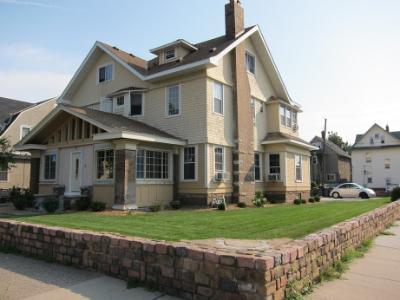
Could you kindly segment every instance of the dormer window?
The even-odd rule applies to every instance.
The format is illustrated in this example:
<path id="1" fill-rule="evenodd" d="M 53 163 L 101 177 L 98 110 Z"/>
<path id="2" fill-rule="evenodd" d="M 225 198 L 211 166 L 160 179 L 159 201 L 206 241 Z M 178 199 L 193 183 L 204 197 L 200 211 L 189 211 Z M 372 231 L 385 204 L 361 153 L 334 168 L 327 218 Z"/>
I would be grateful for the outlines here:
<path id="1" fill-rule="evenodd" d="M 107 65 L 103 66 L 98 69 L 98 82 L 100 83 L 108 81 L 111 81 L 113 76 L 113 68 L 112 64 Z"/>
<path id="2" fill-rule="evenodd" d="M 171 60 L 175 58 L 176 58 L 176 50 L 174 49 L 169 49 L 171 50 L 166 50 L 165 53 L 165 59 L 166 61 Z"/>

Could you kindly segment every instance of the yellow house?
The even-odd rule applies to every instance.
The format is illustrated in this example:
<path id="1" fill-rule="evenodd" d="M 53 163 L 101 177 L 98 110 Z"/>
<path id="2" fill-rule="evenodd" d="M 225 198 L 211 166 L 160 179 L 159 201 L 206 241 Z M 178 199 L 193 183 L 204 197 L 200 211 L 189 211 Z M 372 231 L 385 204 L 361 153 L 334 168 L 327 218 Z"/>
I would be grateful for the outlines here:
<path id="1" fill-rule="evenodd" d="M 54 98 L 34 104 L 23 102 L 24 105 L 20 109 L 10 112 L 3 126 L 1 133 L 0 138 L 6 138 L 12 147 L 16 144 L 36 126 L 56 105 L 56 99 Z M 14 151 L 15 157 L 15 162 L 10 169 L 4 170 L 0 170 L 0 189 L 9 189 L 14 186 L 24 188 L 30 188 L 30 174 L 31 170 L 30 159 L 30 153 L 21 151 Z M 3 113 L 9 106 L 13 106 L 9 99 L 0 102 L 0 106 Z"/>
<path id="2" fill-rule="evenodd" d="M 79 195 L 83 186 L 92 186 L 94 200 L 106 202 L 108 206 L 117 209 L 131 209 L 157 204 L 166 205 L 173 200 L 181 200 L 184 204 L 207 205 L 218 195 L 225 195 L 228 200 L 251 202 L 256 191 L 264 191 L 269 199 L 292 201 L 297 197 L 308 198 L 310 190 L 310 150 L 315 148 L 299 137 L 297 115 L 302 109 L 289 96 L 258 26 L 244 28 L 244 13 L 239 1 L 230 1 L 225 7 L 226 35 L 195 44 L 180 39 L 150 50 L 155 55 L 154 59 L 147 61 L 113 46 L 100 42 L 96 42 L 60 97 L 58 107 L 20 142 L 18 149 L 31 152 L 37 168 L 32 178 L 40 178 L 35 187 L 37 192 L 48 193 L 56 186 L 64 186 L 66 196 Z"/>

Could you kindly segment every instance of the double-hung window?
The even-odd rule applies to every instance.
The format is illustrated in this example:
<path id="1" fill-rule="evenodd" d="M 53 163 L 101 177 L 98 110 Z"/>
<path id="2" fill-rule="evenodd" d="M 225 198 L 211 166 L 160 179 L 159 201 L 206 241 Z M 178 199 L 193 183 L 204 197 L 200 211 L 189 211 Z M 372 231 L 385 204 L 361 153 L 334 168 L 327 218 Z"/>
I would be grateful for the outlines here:
<path id="1" fill-rule="evenodd" d="M 180 114 L 180 99 L 181 95 L 179 94 L 181 93 L 179 85 L 175 85 L 173 86 L 167 87 L 167 93 L 166 97 L 167 97 L 166 105 L 167 115 L 170 116 L 175 116 Z"/>
<path id="2" fill-rule="evenodd" d="M 6 166 L 0 166 L 0 182 L 3 181 L 8 181 L 8 165 L 4 165 Z"/>
<path id="3" fill-rule="evenodd" d="M 270 154 L 269 157 L 269 178 L 267 178 L 271 181 L 279 181 L 280 179 L 280 172 L 281 174 L 280 167 L 280 155 L 278 154 Z"/>
<path id="4" fill-rule="evenodd" d="M 112 64 L 108 64 L 110 65 L 103 66 L 98 69 L 98 82 L 100 83 L 108 81 L 111 81 L 113 76 L 113 68 Z"/>
<path id="5" fill-rule="evenodd" d="M 142 116 L 143 114 L 143 94 L 141 93 L 131 93 L 130 96 L 130 105 L 131 103 L 130 111 L 130 115 L 133 116 Z"/>
<path id="6" fill-rule="evenodd" d="M 296 181 L 302 181 L 302 159 L 301 155 L 295 155 L 295 176 Z"/>
<path id="7" fill-rule="evenodd" d="M 254 74 L 255 74 L 255 56 L 248 52 L 246 52 L 246 58 L 245 56 L 246 62 L 246 69 L 249 73 Z"/>
<path id="8" fill-rule="evenodd" d="M 218 82 L 214 82 L 214 112 L 223 115 L 224 113 L 224 109 L 223 90 L 223 84 L 222 84 Z"/>
<path id="9" fill-rule="evenodd" d="M 286 126 L 286 110 L 285 106 L 281 105 L 280 106 L 280 119 L 281 125 Z"/>
<path id="10" fill-rule="evenodd" d="M 254 177 L 255 181 L 261 181 L 261 154 L 259 153 L 255 153 L 254 156 Z"/>
<path id="11" fill-rule="evenodd" d="M 97 167 L 96 174 L 96 179 L 101 180 L 113 179 L 114 177 L 114 151 L 111 149 L 104 149 L 100 150 L 96 150 L 96 163 Z"/>
<path id="12" fill-rule="evenodd" d="M 186 180 L 195 180 L 196 178 L 196 171 L 195 173 L 196 167 L 196 148 L 194 147 L 187 147 L 185 148 L 184 149 L 184 155 L 183 160 L 184 158 L 183 165 L 184 163 L 183 170 L 183 179 Z"/>
<path id="13" fill-rule="evenodd" d="M 222 180 L 224 168 L 224 151 L 223 147 L 219 146 L 216 146 L 214 149 L 214 163 L 215 175 L 217 180 Z"/>
<path id="14" fill-rule="evenodd" d="M 175 49 L 169 49 L 171 50 L 167 50 L 164 52 L 165 56 L 165 60 L 168 61 L 173 59 L 176 58 L 176 53 Z"/>
<path id="15" fill-rule="evenodd" d="M 168 152 L 164 151 L 157 151 L 140 149 L 137 151 L 136 170 L 136 175 L 138 179 L 146 179 L 151 180 L 168 179 L 169 177 L 169 156 Z"/>
<path id="16" fill-rule="evenodd" d="M 56 164 L 57 158 L 56 154 L 49 154 L 44 156 L 44 179 L 47 180 L 54 180 L 56 177 Z"/>

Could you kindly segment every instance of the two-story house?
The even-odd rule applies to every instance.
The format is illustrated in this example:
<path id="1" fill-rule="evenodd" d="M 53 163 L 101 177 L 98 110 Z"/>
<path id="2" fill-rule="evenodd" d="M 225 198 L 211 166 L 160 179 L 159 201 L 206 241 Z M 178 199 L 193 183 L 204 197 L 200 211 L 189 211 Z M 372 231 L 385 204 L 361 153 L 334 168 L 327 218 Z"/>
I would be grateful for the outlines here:
<path id="1" fill-rule="evenodd" d="M 316 136 L 309 142 L 319 149 L 312 151 L 311 164 L 311 180 L 319 184 L 324 183 L 333 186 L 335 186 L 340 183 L 349 182 L 352 180 L 351 171 L 351 156 L 341 148 L 329 140 L 324 140 L 320 136 Z"/>
<path id="2" fill-rule="evenodd" d="M 387 189 L 400 184 L 400 131 L 391 132 L 388 125 L 385 129 L 375 123 L 366 133 L 357 135 L 352 151 L 352 157 L 353 179 L 355 182 L 373 189 L 379 192 L 383 192 Z"/>
<path id="3" fill-rule="evenodd" d="M 40 178 L 36 190 L 41 193 L 50 192 L 55 185 L 64 185 L 66 195 L 79 195 L 81 186 L 93 186 L 93 199 L 104 202 L 116 209 L 130 209 L 157 204 L 167 204 L 175 198 L 186 204 L 207 205 L 215 195 L 224 195 L 233 201 L 251 202 L 256 191 L 265 191 L 269 198 L 291 201 L 300 195 L 307 199 L 310 189 L 310 151 L 313 146 L 299 138 L 297 113 L 301 112 L 300 106 L 291 100 L 275 65 L 258 25 L 244 28 L 244 13 L 240 2 L 231 0 L 225 7 L 226 34 L 197 44 L 180 39 L 152 49 L 155 58 L 147 61 L 113 46 L 97 41 L 60 97 L 59 106 L 20 143 L 20 149 L 30 150 L 38 168 L 32 170 L 38 173 L 31 178 Z"/>
<path id="4" fill-rule="evenodd" d="M 6 117 L 3 120 L 2 130 L 0 132 L 0 138 L 5 138 L 9 142 L 11 146 L 15 145 L 31 131 L 35 125 L 39 123 L 56 105 L 56 100 L 55 98 L 32 104 L 27 102 L 18 101 L 4 98 L 0 98 L 0 117 Z M 30 153 L 23 151 L 14 151 L 14 155 L 15 161 L 10 168 L 4 169 L 0 169 L 0 189 L 9 189 L 14 186 L 24 188 L 30 188 L 30 176 L 31 172 L 30 167 Z"/>

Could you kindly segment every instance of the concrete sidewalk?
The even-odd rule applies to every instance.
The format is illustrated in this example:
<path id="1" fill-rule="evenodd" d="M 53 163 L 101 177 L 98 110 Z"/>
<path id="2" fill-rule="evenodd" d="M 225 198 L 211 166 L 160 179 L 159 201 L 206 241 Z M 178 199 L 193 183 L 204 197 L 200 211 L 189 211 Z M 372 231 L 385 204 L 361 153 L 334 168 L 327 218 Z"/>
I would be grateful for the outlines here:
<path id="1" fill-rule="evenodd" d="M 33 300 L 43 300 L 66 299 L 70 300 L 93 299 L 105 300 L 118 299 L 153 300 L 173 300 L 177 298 L 164 295 L 159 292 L 150 292 L 141 288 L 127 289 L 124 281 L 96 273 L 56 264 L 47 263 L 43 261 L 16 255 L 0 253 L 0 300 L 28 299 Z"/>
<path id="2" fill-rule="evenodd" d="M 400 299 L 400 220 L 395 225 L 387 230 L 395 234 L 394 236 L 386 236 L 382 235 L 377 237 L 372 248 L 366 253 L 365 258 L 357 259 L 350 264 L 350 269 L 344 273 L 342 279 L 327 282 L 316 288 L 315 292 L 308 297 L 308 299 L 319 300 L 350 300 L 355 299 L 371 300 L 375 299 L 384 300 L 396 300 Z"/>

